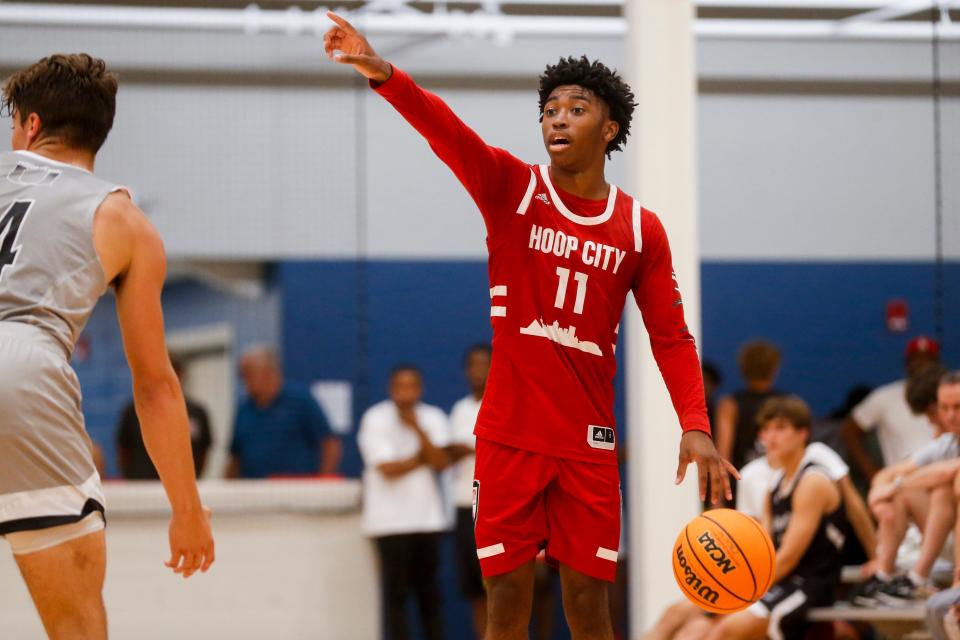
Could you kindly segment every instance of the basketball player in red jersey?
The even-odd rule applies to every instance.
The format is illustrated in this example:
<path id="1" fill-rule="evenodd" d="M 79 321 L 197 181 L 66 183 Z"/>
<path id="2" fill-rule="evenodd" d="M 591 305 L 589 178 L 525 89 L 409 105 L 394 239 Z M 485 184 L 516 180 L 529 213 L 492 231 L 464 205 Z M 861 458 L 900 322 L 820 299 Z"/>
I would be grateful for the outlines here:
<path id="1" fill-rule="evenodd" d="M 681 481 L 690 462 L 697 462 L 702 498 L 710 477 L 714 502 L 729 491 L 728 471 L 737 472 L 718 456 L 710 434 L 696 344 L 686 327 L 666 236 L 657 217 L 604 178 L 605 156 L 624 145 L 635 104 L 629 86 L 601 63 L 569 58 L 547 68 L 539 87 L 542 130 L 551 165 L 531 166 L 501 149 L 488 146 L 436 96 L 418 87 L 408 75 L 378 56 L 362 34 L 340 16 L 329 14 L 336 25 L 325 34 L 326 54 L 338 62 L 352 65 L 420 133 L 466 188 L 483 214 L 488 236 L 493 358 L 488 384 L 476 426 L 477 452 L 474 491 L 475 536 L 488 594 L 488 640 L 526 639 L 532 599 L 535 555 L 544 546 L 548 557 L 560 563 L 565 612 L 574 640 L 613 639 L 605 583 L 615 578 L 621 509 L 613 411 L 616 338 L 627 295 L 633 292 L 650 335 L 652 348 L 683 427 L 677 482 Z"/>

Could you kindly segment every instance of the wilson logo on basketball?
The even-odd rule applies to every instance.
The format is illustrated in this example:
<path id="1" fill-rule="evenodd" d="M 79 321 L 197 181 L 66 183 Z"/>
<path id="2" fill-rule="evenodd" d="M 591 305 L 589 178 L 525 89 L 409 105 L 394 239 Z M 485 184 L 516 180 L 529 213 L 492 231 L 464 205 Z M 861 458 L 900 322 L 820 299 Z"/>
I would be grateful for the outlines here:
<path id="1" fill-rule="evenodd" d="M 678 534 L 672 559 L 673 571 L 679 586 L 688 598 L 702 609 L 716 613 L 727 614 L 744 609 L 757 600 L 770 588 L 775 572 L 775 550 L 771 539 L 760 523 L 746 515 L 730 509 L 714 509 L 694 518 Z"/>
<path id="2" fill-rule="evenodd" d="M 724 549 L 717 545 L 716 541 L 708 532 L 704 532 L 697 540 L 702 544 L 704 550 L 708 556 L 725 575 L 737 568 L 728 557 Z"/>
<path id="3" fill-rule="evenodd" d="M 703 583 L 688 562 L 683 551 L 682 546 L 677 546 L 676 551 L 677 563 L 683 570 L 684 575 L 683 580 L 689 586 L 706 602 L 712 604 L 716 604 L 719 596 L 718 592 Z"/>

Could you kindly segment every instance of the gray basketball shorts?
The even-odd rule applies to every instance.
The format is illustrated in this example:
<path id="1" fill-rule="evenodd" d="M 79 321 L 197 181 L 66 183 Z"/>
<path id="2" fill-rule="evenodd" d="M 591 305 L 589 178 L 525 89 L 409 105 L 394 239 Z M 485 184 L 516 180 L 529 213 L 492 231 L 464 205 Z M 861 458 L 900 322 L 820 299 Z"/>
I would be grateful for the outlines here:
<path id="1" fill-rule="evenodd" d="M 95 511 L 104 512 L 104 500 L 100 479 L 93 462 L 91 442 L 84 427 L 79 384 L 61 346 L 43 330 L 25 323 L 0 321 L 0 466 L 0 537 L 15 532 L 38 530 L 78 522 Z"/>

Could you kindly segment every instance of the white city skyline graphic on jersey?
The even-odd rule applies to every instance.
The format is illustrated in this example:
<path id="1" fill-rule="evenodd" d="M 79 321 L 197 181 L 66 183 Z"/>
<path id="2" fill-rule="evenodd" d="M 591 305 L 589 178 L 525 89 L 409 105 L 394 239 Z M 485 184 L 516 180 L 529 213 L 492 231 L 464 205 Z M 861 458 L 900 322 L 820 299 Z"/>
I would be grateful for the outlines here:
<path id="1" fill-rule="evenodd" d="M 598 356 L 603 356 L 602 351 L 596 343 L 581 340 L 576 337 L 576 326 L 565 328 L 560 327 L 559 322 L 555 320 L 552 325 L 545 325 L 542 319 L 534 319 L 528 326 L 520 329 L 520 334 L 546 338 L 563 346 L 575 349 Z"/>

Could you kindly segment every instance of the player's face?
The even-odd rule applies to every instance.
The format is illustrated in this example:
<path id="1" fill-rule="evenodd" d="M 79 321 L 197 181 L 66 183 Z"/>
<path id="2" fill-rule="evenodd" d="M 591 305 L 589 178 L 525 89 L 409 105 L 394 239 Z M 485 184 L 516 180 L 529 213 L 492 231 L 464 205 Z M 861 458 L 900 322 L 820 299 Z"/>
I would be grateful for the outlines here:
<path id="1" fill-rule="evenodd" d="M 473 351 L 468 357 L 465 369 L 466 377 L 472 389 L 483 389 L 486 383 L 489 372 L 491 361 L 490 355 L 484 351 Z"/>
<path id="2" fill-rule="evenodd" d="M 766 452 L 767 460 L 772 467 L 779 468 L 790 458 L 803 450 L 806 444 L 806 430 L 797 428 L 793 423 L 781 416 L 768 421 L 759 429 L 758 438 Z"/>
<path id="3" fill-rule="evenodd" d="M 418 404 L 422 396 L 422 383 L 420 375 L 414 371 L 408 371 L 404 370 L 394 374 L 390 382 L 389 391 L 391 398 L 398 407 L 410 407 Z"/>
<path id="4" fill-rule="evenodd" d="M 945 430 L 956 434 L 960 434 L 960 384 L 941 384 L 938 390 L 938 397 L 937 406 L 939 419 L 942 425 Z"/>
<path id="5" fill-rule="evenodd" d="M 545 103 L 542 121 L 542 131 L 544 143 L 554 165 L 575 170 L 583 170 L 597 162 L 602 162 L 608 143 L 616 137 L 619 127 L 616 122 L 609 119 L 609 110 L 606 104 L 591 91 L 577 85 L 563 85 L 554 89 Z"/>

